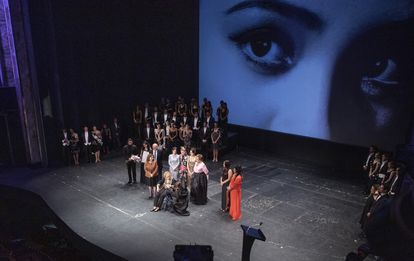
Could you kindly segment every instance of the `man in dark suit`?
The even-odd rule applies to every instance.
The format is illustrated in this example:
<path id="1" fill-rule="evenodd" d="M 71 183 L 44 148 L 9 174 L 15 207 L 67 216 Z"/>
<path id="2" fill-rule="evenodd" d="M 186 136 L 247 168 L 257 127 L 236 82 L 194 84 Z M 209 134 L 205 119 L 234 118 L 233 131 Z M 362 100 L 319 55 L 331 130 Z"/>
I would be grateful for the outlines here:
<path id="1" fill-rule="evenodd" d="M 161 117 L 160 118 L 160 123 L 163 124 L 161 125 L 165 127 L 165 124 L 170 121 L 170 116 L 167 109 L 164 109 L 164 111 Z"/>
<path id="2" fill-rule="evenodd" d="M 70 144 L 69 140 L 71 139 L 70 135 L 67 130 L 68 129 L 62 129 L 62 131 L 60 137 L 62 149 L 62 155 L 63 161 L 65 165 L 69 165 L 70 163 L 71 156 L 70 148 Z"/>
<path id="3" fill-rule="evenodd" d="M 187 112 L 184 112 L 183 115 L 180 120 L 181 120 L 180 124 L 182 122 L 184 125 L 189 124 L 190 124 L 190 119 L 187 114 Z"/>
<path id="4" fill-rule="evenodd" d="M 154 157 L 154 158 L 157 163 L 158 167 L 158 180 L 161 180 L 162 178 L 163 160 L 162 150 L 157 143 L 154 143 L 152 146 L 151 154 L 152 153 Z"/>
<path id="5" fill-rule="evenodd" d="M 143 133 L 144 140 L 148 142 L 151 145 L 154 140 L 154 132 L 152 127 L 151 126 L 150 122 L 147 122 L 145 127 Z"/>
<path id="6" fill-rule="evenodd" d="M 127 164 L 128 176 L 129 180 L 127 184 L 135 184 L 137 183 L 136 178 L 136 161 L 135 161 L 130 157 L 139 155 L 138 154 L 138 150 L 137 146 L 133 144 L 133 141 L 130 137 L 128 140 L 128 144 L 123 147 L 123 152 L 125 160 L 126 166 Z"/>
<path id="7" fill-rule="evenodd" d="M 215 120 L 213 116 L 212 117 L 210 112 L 206 112 L 206 116 L 204 121 L 206 122 L 208 127 L 211 129 L 213 127 Z"/>
<path id="8" fill-rule="evenodd" d="M 199 129 L 199 142 L 201 146 L 201 152 L 205 158 L 206 159 L 208 158 L 209 142 L 211 140 L 210 133 L 210 129 L 207 122 L 203 122 L 203 127 Z"/>
<path id="9" fill-rule="evenodd" d="M 191 118 L 190 122 L 190 126 L 193 132 L 192 138 L 192 142 L 195 146 L 199 146 L 199 138 L 197 134 L 199 134 L 199 130 L 201 127 L 201 121 L 197 114 L 196 117 Z"/>
<path id="10" fill-rule="evenodd" d="M 86 162 L 89 163 L 91 162 L 92 154 L 91 147 L 93 139 L 91 132 L 89 131 L 87 126 L 83 126 L 83 131 L 81 135 L 82 148 L 83 154 L 84 157 Z"/>
<path id="11" fill-rule="evenodd" d="M 113 145 L 115 149 L 119 149 L 121 146 L 121 127 L 119 123 L 117 118 L 115 117 L 113 120 L 113 122 L 110 127 L 111 129 L 113 144 Z"/>
<path id="12" fill-rule="evenodd" d="M 153 111 L 152 118 L 152 125 L 155 129 L 156 127 L 156 123 L 162 122 L 161 121 L 162 116 L 158 110 L 158 107 L 155 106 Z"/>
<path id="13" fill-rule="evenodd" d="M 364 194 L 368 195 L 371 188 L 370 187 L 370 180 L 368 176 L 369 170 L 372 163 L 374 159 L 375 153 L 377 152 L 377 148 L 375 146 L 371 145 L 369 148 L 369 152 L 365 161 L 362 167 L 365 173 L 363 174 L 364 176 L 365 183 Z"/>

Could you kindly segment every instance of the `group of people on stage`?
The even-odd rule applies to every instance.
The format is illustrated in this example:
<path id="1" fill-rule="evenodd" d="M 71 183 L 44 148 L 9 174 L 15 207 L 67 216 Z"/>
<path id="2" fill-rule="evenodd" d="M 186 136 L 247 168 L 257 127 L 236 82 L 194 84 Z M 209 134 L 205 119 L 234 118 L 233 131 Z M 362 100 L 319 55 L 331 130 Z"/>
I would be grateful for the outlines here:
<path id="1" fill-rule="evenodd" d="M 384 204 L 386 204 L 391 200 L 397 196 L 403 179 L 404 171 L 405 166 L 394 161 L 389 153 L 385 152 L 381 152 L 374 146 L 370 146 L 368 155 L 363 165 L 363 170 L 365 171 L 366 185 L 364 193 L 367 195 L 366 203 L 360 219 L 361 228 L 364 230 L 368 222 L 370 222 L 375 215 L 381 215 L 380 211 Z"/>
<path id="2" fill-rule="evenodd" d="M 149 195 L 148 198 L 153 200 L 153 207 L 150 211 L 157 212 L 163 208 L 169 210 L 173 211 L 181 215 L 189 215 L 188 208 L 189 201 L 197 205 L 206 205 L 208 200 L 207 195 L 209 175 L 209 171 L 204 161 L 204 155 L 196 153 L 196 148 L 192 148 L 188 150 L 185 146 L 171 148 L 171 152 L 168 156 L 168 170 L 163 170 L 163 148 L 156 142 L 151 145 L 145 141 L 140 151 L 134 143 L 131 137 L 123 148 L 124 156 L 127 167 L 129 180 L 127 184 L 137 184 L 136 163 L 141 164 L 140 178 L 140 182 L 148 186 Z M 224 161 L 224 171 L 220 181 L 223 191 L 223 196 L 222 211 L 228 211 L 233 220 L 237 220 L 241 218 L 241 192 L 242 170 L 240 166 L 231 170 L 229 161 Z"/>
<path id="3" fill-rule="evenodd" d="M 192 98 L 188 105 L 182 97 L 178 97 L 177 101 L 173 104 L 169 98 L 162 98 L 159 104 L 155 106 L 150 106 L 148 102 L 142 107 L 137 105 L 132 114 L 132 120 L 134 124 L 134 132 L 137 139 L 145 141 L 149 143 L 157 142 L 161 147 L 171 153 L 173 147 L 179 147 L 184 146 L 188 149 L 192 147 L 199 147 L 202 154 L 207 158 L 210 147 L 212 151 L 212 158 L 213 162 L 218 162 L 218 154 L 220 145 L 227 142 L 227 129 L 229 110 L 226 102 L 221 101 L 216 111 L 216 120 L 213 116 L 213 108 L 211 102 L 205 97 L 200 108 L 197 100 Z"/>
<path id="4" fill-rule="evenodd" d="M 107 154 L 112 149 L 121 148 L 120 126 L 117 118 L 113 118 L 113 123 L 109 127 L 105 122 L 100 129 L 95 124 L 90 131 L 89 126 L 84 126 L 79 134 L 73 128 L 67 129 L 62 129 L 60 136 L 62 151 L 62 157 L 66 165 L 70 165 L 71 161 L 75 165 L 80 165 L 81 159 L 82 157 L 87 164 L 93 162 L 97 163 L 101 161 L 101 154 Z"/>

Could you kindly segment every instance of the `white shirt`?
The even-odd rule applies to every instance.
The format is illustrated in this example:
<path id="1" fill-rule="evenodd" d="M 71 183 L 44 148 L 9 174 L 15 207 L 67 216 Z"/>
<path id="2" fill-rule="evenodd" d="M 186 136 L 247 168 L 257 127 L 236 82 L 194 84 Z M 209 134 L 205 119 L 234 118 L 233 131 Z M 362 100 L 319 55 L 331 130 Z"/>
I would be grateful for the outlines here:
<path id="1" fill-rule="evenodd" d="M 193 125 L 193 129 L 197 129 L 198 118 L 196 118 L 198 117 L 194 118 Z"/>
<path id="2" fill-rule="evenodd" d="M 154 112 L 154 121 L 157 122 L 158 117 L 158 113 L 156 112 Z"/>
<path id="3" fill-rule="evenodd" d="M 148 116 L 148 108 L 145 108 L 145 110 L 144 115 L 146 119 Z"/>
<path id="4" fill-rule="evenodd" d="M 89 143 L 89 132 L 84 132 L 85 142 L 85 144 Z"/>
<path id="5" fill-rule="evenodd" d="M 164 114 L 164 122 L 166 122 L 168 118 L 168 114 Z"/>
<path id="6" fill-rule="evenodd" d="M 183 117 L 183 122 L 186 123 L 187 121 L 187 117 Z"/>
<path id="7" fill-rule="evenodd" d="M 147 136 L 150 137 L 150 128 L 146 128 L 147 132 Z"/>

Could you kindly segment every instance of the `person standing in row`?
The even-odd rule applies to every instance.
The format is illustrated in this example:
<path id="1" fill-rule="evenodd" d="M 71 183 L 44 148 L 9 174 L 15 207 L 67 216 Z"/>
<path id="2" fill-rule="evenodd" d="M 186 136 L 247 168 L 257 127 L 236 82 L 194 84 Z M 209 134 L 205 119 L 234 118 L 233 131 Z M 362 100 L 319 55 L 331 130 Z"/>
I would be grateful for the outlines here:
<path id="1" fill-rule="evenodd" d="M 155 161 L 157 162 L 158 168 L 158 173 L 157 178 L 158 176 L 158 181 L 162 179 L 163 160 L 163 156 L 162 154 L 163 152 L 161 147 L 156 143 L 155 142 L 152 146 L 152 150 L 151 153 L 154 157 Z"/>
<path id="2" fill-rule="evenodd" d="M 221 207 L 221 210 L 224 212 L 229 211 L 230 203 L 229 192 L 227 189 L 230 183 L 231 177 L 232 179 L 233 172 L 231 168 L 231 164 L 229 160 L 225 160 L 223 163 L 223 171 L 222 175 L 220 179 L 220 183 L 222 187 Z"/>
<path id="3" fill-rule="evenodd" d="M 136 176 L 136 161 L 131 157 L 139 155 L 138 154 L 138 150 L 137 146 L 133 144 L 133 142 L 132 138 L 129 138 L 127 143 L 128 144 L 123 147 L 123 152 L 125 160 L 126 166 L 127 164 L 128 178 L 128 183 L 126 184 L 135 184 L 137 183 Z"/>
<path id="4" fill-rule="evenodd" d="M 140 156 L 141 160 L 140 177 L 140 183 L 142 184 L 146 184 L 146 182 L 145 171 L 144 166 L 147 160 L 149 153 L 150 155 L 150 150 L 148 142 L 144 141 L 141 148 Z"/>
<path id="5" fill-rule="evenodd" d="M 211 138 L 213 154 L 213 162 L 218 162 L 219 146 L 220 146 L 221 138 L 221 133 L 217 123 L 214 123 L 214 127 L 211 134 Z"/>
<path id="6" fill-rule="evenodd" d="M 113 141 L 113 145 L 115 149 L 119 149 L 121 146 L 121 127 L 119 123 L 117 118 L 115 117 L 111 126 L 111 129 Z"/>
<path id="7" fill-rule="evenodd" d="M 194 172 L 194 168 L 196 161 L 197 157 L 196 156 L 196 150 L 195 148 L 191 148 L 190 151 L 187 164 L 188 173 L 187 176 L 187 187 L 190 191 L 191 189 L 191 184 L 192 176 Z"/>
<path id="8" fill-rule="evenodd" d="M 178 175 L 180 163 L 180 158 L 178 154 L 177 153 L 177 149 L 178 148 L 174 147 L 172 149 L 172 154 L 169 155 L 168 160 L 169 166 L 169 170 L 172 175 L 174 180 L 178 181 Z"/>
<path id="9" fill-rule="evenodd" d="M 157 177 L 158 173 L 158 166 L 152 154 L 149 154 L 146 161 L 144 166 L 146 179 L 147 179 L 147 183 L 149 190 L 150 196 L 149 194 L 149 199 L 151 199 L 155 197 L 156 193 Z"/>
<path id="10" fill-rule="evenodd" d="M 194 204 L 201 205 L 205 205 L 207 202 L 208 177 L 209 172 L 204 162 L 203 161 L 203 157 L 200 153 L 197 156 L 196 162 L 194 166 L 194 171 L 192 179 L 191 196 L 191 200 Z"/>
<path id="11" fill-rule="evenodd" d="M 102 131 L 102 139 L 103 143 L 102 150 L 104 154 L 108 154 L 110 149 L 109 149 L 111 145 L 112 139 L 112 135 L 111 130 L 112 129 L 108 128 L 107 124 L 103 124 Z"/>
<path id="12" fill-rule="evenodd" d="M 91 147 L 93 139 L 91 134 L 87 126 L 84 126 L 82 136 L 81 136 L 83 147 L 83 152 L 85 159 L 86 162 L 89 163 L 91 162 L 91 158 L 92 152 Z"/>
<path id="13" fill-rule="evenodd" d="M 134 127 L 136 134 L 137 138 L 140 139 L 141 139 L 141 131 L 143 119 L 142 111 L 139 105 L 137 105 L 136 108 L 135 112 L 134 110 L 132 117 L 133 116 Z"/>
<path id="14" fill-rule="evenodd" d="M 79 164 L 79 156 L 80 150 L 79 141 L 79 137 L 77 133 L 72 129 L 69 130 L 70 134 L 70 146 L 72 155 L 74 162 L 74 163 L 77 167 Z"/>
<path id="15" fill-rule="evenodd" d="M 102 135 L 100 130 L 98 130 L 96 126 L 93 126 L 92 135 L 93 139 L 92 144 L 92 150 L 95 156 L 95 163 L 97 163 L 101 161 L 100 157 L 103 143 L 102 140 Z"/>
<path id="16" fill-rule="evenodd" d="M 228 189 L 230 193 L 230 205 L 229 214 L 233 221 L 235 221 L 241 218 L 242 214 L 241 213 L 241 204 L 242 194 L 241 190 L 242 182 L 242 170 L 241 166 L 236 166 L 234 170 L 234 173 L 231 178 L 230 184 L 228 188 Z"/>

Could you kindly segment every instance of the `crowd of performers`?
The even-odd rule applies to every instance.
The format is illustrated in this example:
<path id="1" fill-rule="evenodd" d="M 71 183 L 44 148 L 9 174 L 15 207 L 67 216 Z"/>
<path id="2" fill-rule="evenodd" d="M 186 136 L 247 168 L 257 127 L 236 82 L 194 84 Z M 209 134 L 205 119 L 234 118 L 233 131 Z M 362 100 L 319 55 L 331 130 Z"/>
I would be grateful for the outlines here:
<path id="1" fill-rule="evenodd" d="M 194 204 L 199 205 L 205 205 L 208 201 L 207 195 L 209 176 L 209 171 L 204 161 L 204 155 L 196 153 L 196 149 L 192 148 L 188 151 L 183 145 L 179 148 L 173 147 L 168 157 L 168 170 L 163 171 L 163 148 L 157 143 L 153 143 L 151 147 L 145 141 L 145 144 L 140 152 L 131 137 L 123 149 L 128 172 L 128 184 L 137 184 L 136 164 L 140 164 L 141 168 L 140 182 L 148 187 L 148 198 L 153 200 L 152 212 L 157 212 L 163 209 L 169 210 L 181 215 L 190 215 L 187 209 L 190 201 Z M 223 212 L 228 212 L 233 220 L 237 220 L 241 218 L 241 196 L 242 168 L 239 166 L 231 168 L 230 163 L 227 159 L 223 164 L 223 174 L 220 179 L 220 183 L 222 187 L 222 201 L 221 208 Z"/>
<path id="2" fill-rule="evenodd" d="M 109 126 L 105 122 L 100 129 L 94 125 L 91 132 L 85 125 L 79 135 L 74 129 L 62 130 L 61 138 L 64 157 L 67 164 L 72 161 L 74 165 L 80 165 L 80 154 L 85 162 L 93 162 L 97 163 L 101 161 L 101 153 L 106 154 L 113 149 L 122 148 L 128 173 L 128 185 L 140 183 L 148 187 L 148 198 L 153 200 L 153 213 L 165 208 L 181 215 L 189 215 L 188 208 L 189 202 L 198 205 L 208 204 L 207 192 L 209 179 L 209 171 L 204 160 L 211 155 L 212 162 L 218 162 L 219 147 L 227 142 L 227 127 L 229 110 L 225 102 L 221 101 L 216 111 L 216 118 L 212 117 L 213 111 L 211 102 L 205 97 L 201 106 L 199 106 L 197 100 L 193 98 L 188 105 L 182 97 L 178 97 L 176 102 L 172 103 L 170 99 L 162 98 L 159 104 L 151 107 L 147 102 L 144 106 L 136 106 L 132 113 L 133 131 L 125 146 L 121 146 L 121 131 L 125 131 L 116 117 Z M 242 171 L 241 167 L 230 168 L 230 161 L 223 161 L 223 174 L 220 180 L 222 188 L 222 211 L 228 212 L 233 220 L 241 219 L 241 191 Z M 167 160 L 168 168 L 164 169 L 163 160 Z M 137 164 L 140 170 L 139 177 L 137 177 Z M 138 141 L 140 146 L 134 145 Z"/>

